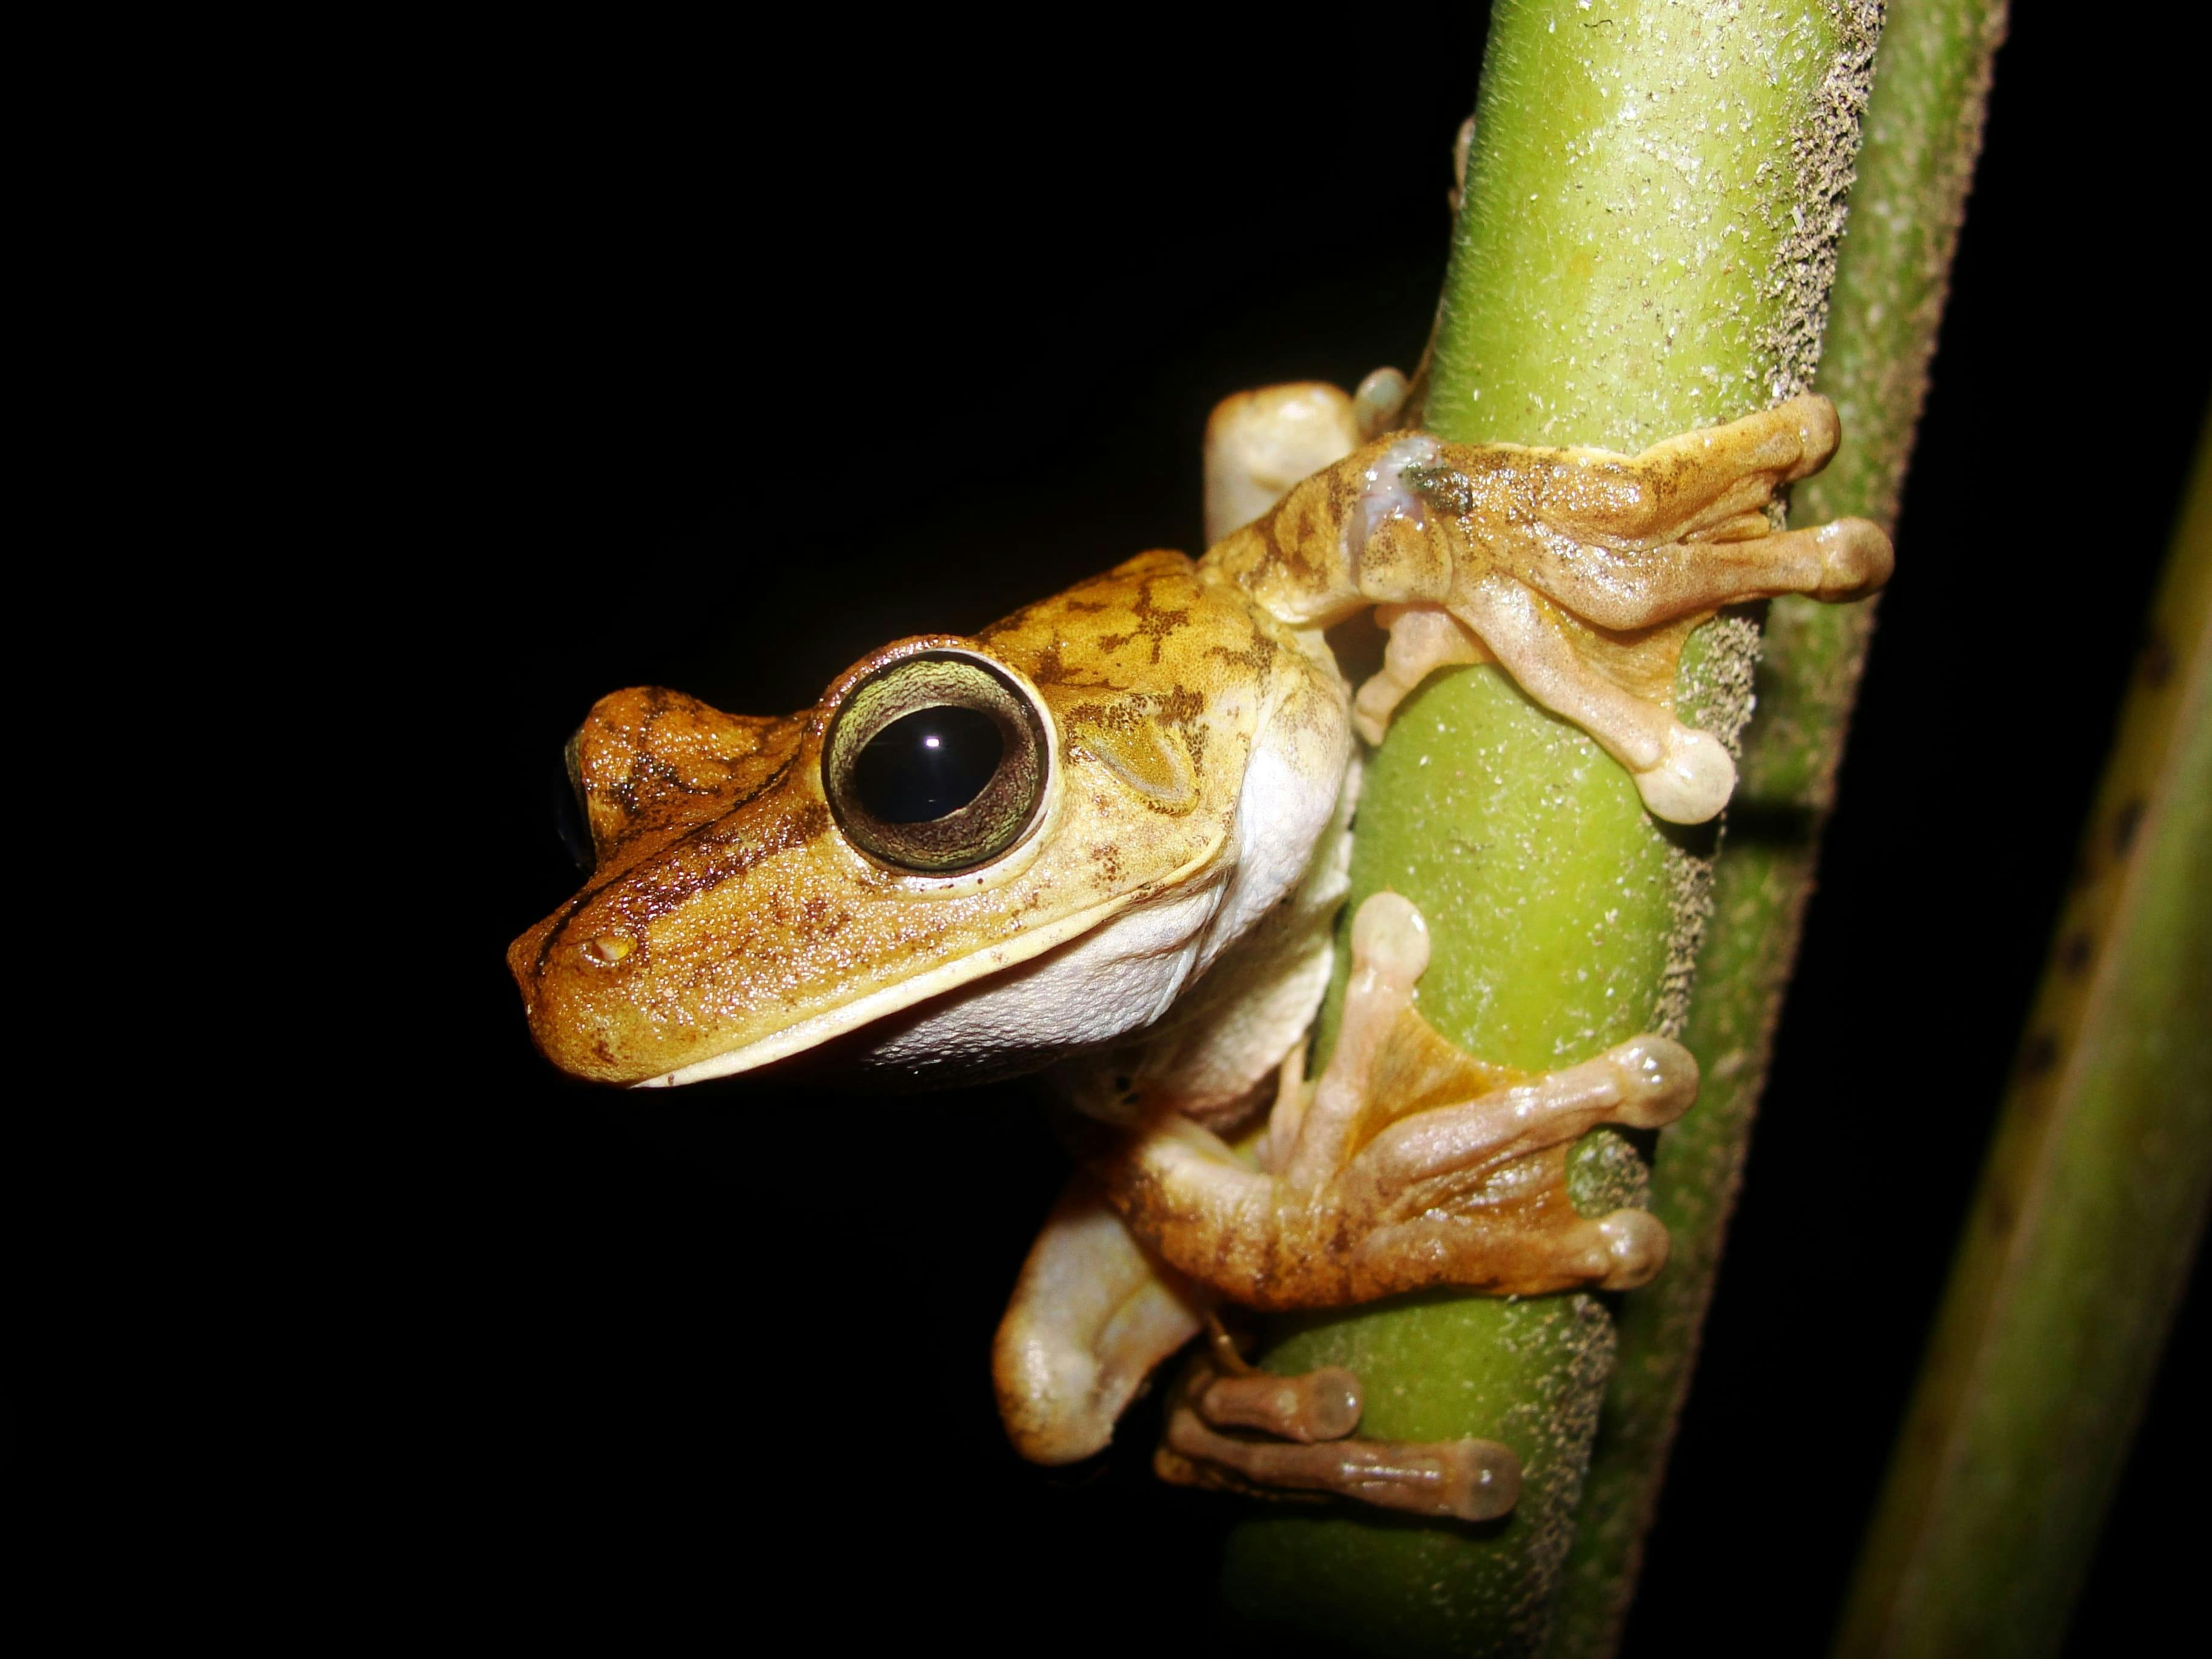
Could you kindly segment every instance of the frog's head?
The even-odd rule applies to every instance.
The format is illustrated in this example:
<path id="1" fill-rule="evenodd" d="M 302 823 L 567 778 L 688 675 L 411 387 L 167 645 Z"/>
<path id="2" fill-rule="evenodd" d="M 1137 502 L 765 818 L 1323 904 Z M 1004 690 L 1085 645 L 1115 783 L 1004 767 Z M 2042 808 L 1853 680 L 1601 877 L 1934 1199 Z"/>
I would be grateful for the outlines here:
<path id="1" fill-rule="evenodd" d="M 539 1048 L 564 1071 L 608 1083 L 682 1083 L 744 1071 L 813 1047 L 1042 956 L 1132 908 L 1182 891 L 1219 852 L 1235 817 L 1235 779 L 1250 727 L 1249 695 L 1197 697 L 1150 671 L 1117 675 L 1099 651 L 1081 647 L 1121 607 L 1079 602 L 1081 589 L 973 638 L 939 635 L 904 640 L 872 653 L 836 679 L 815 708 L 786 719 L 738 718 L 662 688 L 623 690 L 600 701 L 569 745 L 569 768 L 593 841 L 597 867 L 584 890 L 514 943 L 507 954 Z M 1128 629 L 1104 637 L 1124 656 Z"/>

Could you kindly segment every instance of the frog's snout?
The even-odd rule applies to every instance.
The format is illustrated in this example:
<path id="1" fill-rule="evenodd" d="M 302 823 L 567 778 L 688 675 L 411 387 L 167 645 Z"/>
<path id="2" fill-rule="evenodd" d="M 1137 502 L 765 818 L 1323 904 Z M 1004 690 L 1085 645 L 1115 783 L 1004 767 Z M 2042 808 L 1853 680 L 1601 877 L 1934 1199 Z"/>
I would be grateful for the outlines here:
<path id="1" fill-rule="evenodd" d="M 617 983 L 622 964 L 639 957 L 638 940 L 616 931 L 592 932 L 580 940 L 565 936 L 556 915 L 516 939 L 507 952 L 507 965 L 520 994 L 533 1042 L 549 1060 L 565 1073 L 598 1081 L 626 1081 L 615 1031 L 619 1015 L 609 1004 L 619 999 L 624 988 Z M 606 983 L 596 988 L 586 975 L 605 976 Z M 556 959 L 566 955 L 576 958 L 572 965 Z"/>

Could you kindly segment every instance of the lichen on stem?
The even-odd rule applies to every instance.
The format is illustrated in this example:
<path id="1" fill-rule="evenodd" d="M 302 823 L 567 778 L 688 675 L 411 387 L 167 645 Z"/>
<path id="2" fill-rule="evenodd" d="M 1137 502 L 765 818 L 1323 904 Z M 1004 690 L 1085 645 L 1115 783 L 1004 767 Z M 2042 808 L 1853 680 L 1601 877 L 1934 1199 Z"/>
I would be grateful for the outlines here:
<path id="1" fill-rule="evenodd" d="M 1473 144 L 1434 349 L 1424 424 L 1451 440 L 1589 445 L 1632 451 L 1671 433 L 1735 417 L 1802 388 L 1813 366 L 1881 9 L 1857 0 L 1832 0 L 1777 17 L 1722 0 L 1650 9 L 1556 0 L 1502 0 L 1493 10 Z M 1346 911 L 1386 886 L 1411 897 L 1431 919 L 1434 949 L 1419 1001 L 1431 1024 L 1469 1051 L 1522 1066 L 1571 1064 L 1638 1031 L 1680 1023 L 1705 908 L 1711 836 L 1663 831 L 1644 814 L 1628 777 L 1580 732 L 1540 711 L 1486 666 L 1435 678 L 1407 702 L 1369 771 Z M 1243 1523 L 1229 1541 L 1224 1590 L 1237 1612 L 1372 1650 L 1529 1654 L 1542 1645 L 1613 1352 L 1612 1321 L 1594 1297 L 1503 1301 L 1436 1296 L 1296 1323 L 1267 1356 L 1274 1369 L 1350 1364 L 1368 1380 L 1367 1433 L 1411 1439 L 1480 1434 L 1515 1443 L 1525 1463 L 1522 1501 L 1512 1517 L 1480 1530 L 1407 1526 L 1364 1515 L 1270 1516 Z M 1733 739 L 1755 636 L 1737 623 L 1701 632 L 1685 657 L 1677 701 Z"/>

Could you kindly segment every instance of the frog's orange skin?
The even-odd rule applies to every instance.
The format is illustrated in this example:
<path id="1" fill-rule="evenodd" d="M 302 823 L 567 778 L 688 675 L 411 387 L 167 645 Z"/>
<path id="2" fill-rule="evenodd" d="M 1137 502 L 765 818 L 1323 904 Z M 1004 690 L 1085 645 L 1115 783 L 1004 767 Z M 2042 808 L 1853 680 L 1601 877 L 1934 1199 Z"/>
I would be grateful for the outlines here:
<path id="1" fill-rule="evenodd" d="M 1243 782 L 1263 720 L 1278 745 L 1317 781 L 1314 809 L 1325 817 L 1340 786 L 1349 746 L 1340 680 L 1290 629 L 1182 554 L 1154 551 L 1009 617 L 970 640 L 936 635 L 887 646 L 840 678 L 814 709 L 786 720 L 739 720 L 661 689 L 618 692 L 596 706 L 576 739 L 574 768 L 600 862 L 589 887 L 509 950 L 539 1046 L 562 1069 L 599 1080 L 635 1083 L 748 1069 L 1033 958 L 1129 909 L 1227 880 L 1237 866 L 1218 857 L 1237 826 Z M 988 659 L 1035 693 L 1057 743 L 1048 799 L 1036 833 L 1007 857 L 971 874 L 922 876 L 887 867 L 836 831 L 820 760 L 830 722 L 850 688 L 902 657 L 948 647 Z"/>
<path id="2" fill-rule="evenodd" d="M 662 689 L 616 692 L 592 710 L 570 754 L 599 862 L 588 886 L 508 951 L 538 1044 L 564 1071 L 609 1083 L 673 1084 L 739 1072 L 839 1039 L 861 1058 L 927 1076 L 1066 1061 L 1062 1090 L 1099 1125 L 1087 1175 L 1039 1238 L 1000 1334 L 994 1367 L 1010 1431 L 1027 1455 L 1058 1462 L 1096 1450 L 1152 1364 L 1191 1335 L 1210 1297 L 1276 1308 L 1329 1306 L 1440 1283 L 1510 1292 L 1643 1283 L 1664 1261 L 1664 1231 L 1640 1211 L 1585 1221 L 1558 1191 L 1565 1146 L 1594 1122 L 1662 1123 L 1690 1103 L 1696 1072 L 1678 1045 L 1644 1037 L 1571 1071 L 1523 1079 L 1455 1053 L 1411 1008 L 1426 933 L 1405 901 L 1378 895 L 1355 928 L 1354 991 L 1330 1072 L 1310 1085 L 1289 1066 L 1265 1135 L 1243 1157 L 1207 1128 L 1248 1106 L 1303 1036 L 1325 985 L 1358 775 L 1354 729 L 1372 739 L 1422 675 L 1447 662 L 1495 659 L 1537 701 L 1583 726 L 1629 769 L 1655 815 L 1695 823 L 1725 805 L 1734 769 L 1717 742 L 1676 722 L 1668 701 L 1682 637 L 1719 605 L 1784 592 L 1852 599 L 1887 579 L 1889 544 L 1863 520 L 1775 533 L 1765 511 L 1778 488 L 1821 466 L 1838 441 L 1833 408 L 1811 396 L 1626 457 L 1592 451 L 1453 445 L 1413 432 L 1375 436 L 1374 376 L 1356 401 L 1322 386 L 1276 388 L 1224 404 L 1208 434 L 1210 553 L 1146 553 L 968 638 L 934 635 L 886 646 L 841 676 L 815 708 L 784 720 L 730 716 Z M 860 844 L 832 750 L 838 720 L 923 660 L 987 679 L 1036 733 L 1018 836 L 970 867 L 919 868 Z M 1237 1484 L 1303 1484 L 1435 1513 L 1496 1513 L 1511 1500 L 1497 1458 L 1447 1448 L 1395 1486 L 1366 1442 L 1334 1442 L 1247 1456 L 1206 1413 L 1234 1389 L 1186 1393 L 1167 1465 Z M 1370 605 L 1391 632 L 1386 669 L 1352 699 L 1321 631 Z"/>

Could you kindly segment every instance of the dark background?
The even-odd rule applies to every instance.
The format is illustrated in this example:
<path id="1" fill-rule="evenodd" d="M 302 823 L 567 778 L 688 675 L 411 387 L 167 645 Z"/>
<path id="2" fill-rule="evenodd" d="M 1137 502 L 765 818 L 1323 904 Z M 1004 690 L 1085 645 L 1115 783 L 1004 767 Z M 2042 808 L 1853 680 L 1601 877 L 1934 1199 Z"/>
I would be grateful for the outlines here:
<path id="1" fill-rule="evenodd" d="M 741 1079 L 647 1098 L 571 1085 L 533 1054 L 501 951 L 577 884 L 553 827 L 560 744 L 599 694 L 660 682 L 745 713 L 803 707 L 855 656 L 897 635 L 972 629 L 1148 545 L 1198 545 L 1199 430 L 1216 398 L 1270 380 L 1358 375 L 1418 356 L 1443 264 L 1449 143 L 1473 91 L 1483 22 L 1473 10 L 1261 41 L 1249 20 L 1139 29 L 1064 17 L 1056 43 L 932 22 L 895 33 L 826 10 L 790 38 L 426 40 L 320 189 L 353 223 L 321 330 L 382 419 L 365 447 L 358 517 L 377 540 L 362 599 L 402 613 L 379 671 L 400 684 L 384 758 L 405 806 L 381 829 L 432 873 L 434 908 L 362 893 L 356 927 L 396 935 L 378 1041 L 400 1077 L 337 1090 L 337 1139 L 300 1142 L 301 1163 L 373 1189 L 313 1302 L 336 1342 L 304 1365 L 346 1421 L 370 1582 L 402 1603 L 432 1586 L 488 1621 L 706 1610 L 732 1636 L 792 1619 L 833 1640 L 899 1641 L 959 1622 L 977 1647 L 1199 1646 L 1225 1503 L 1154 1487 L 1143 1413 L 1097 1465 L 1054 1473 L 1022 1466 L 1000 1439 L 986 1375 L 991 1328 L 1064 1164 L 1022 1086 L 901 1100 L 805 1080 Z M 2008 46 L 1861 712 L 1741 1210 L 1630 1638 L 1630 1652 L 1817 1652 L 1844 1589 L 2042 958 L 2207 398 L 2203 274 L 2160 218 L 2203 153 L 2156 143 L 2191 53 L 2057 31 L 2040 7 Z M 2168 1525 L 2202 1487 L 2206 1310 L 2200 1284 L 2119 1501 L 2075 1645 L 2097 1651 L 2189 1594 L 2203 1528 Z"/>

